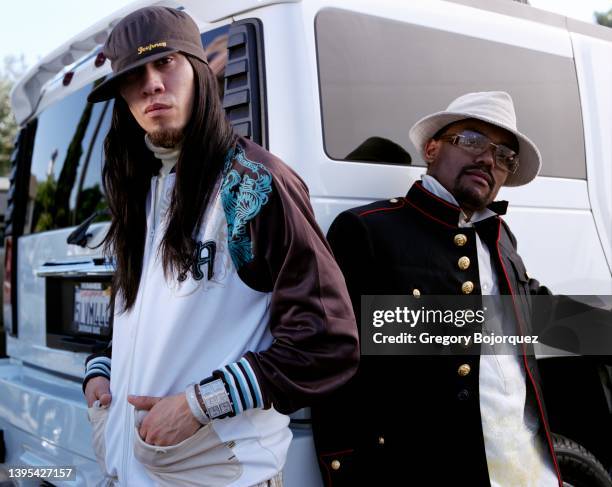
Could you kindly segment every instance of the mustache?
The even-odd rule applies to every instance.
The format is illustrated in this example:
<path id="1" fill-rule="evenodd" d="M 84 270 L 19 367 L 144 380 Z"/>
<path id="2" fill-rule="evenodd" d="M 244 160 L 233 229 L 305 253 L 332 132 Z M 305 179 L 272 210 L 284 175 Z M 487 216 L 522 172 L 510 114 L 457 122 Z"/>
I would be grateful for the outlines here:
<path id="1" fill-rule="evenodd" d="M 480 176 L 484 177 L 487 181 L 490 187 L 493 188 L 494 184 L 494 179 L 492 173 L 486 167 L 479 165 L 472 165 L 463 168 L 460 173 L 460 176 L 466 174 L 472 173 L 476 173 Z"/>

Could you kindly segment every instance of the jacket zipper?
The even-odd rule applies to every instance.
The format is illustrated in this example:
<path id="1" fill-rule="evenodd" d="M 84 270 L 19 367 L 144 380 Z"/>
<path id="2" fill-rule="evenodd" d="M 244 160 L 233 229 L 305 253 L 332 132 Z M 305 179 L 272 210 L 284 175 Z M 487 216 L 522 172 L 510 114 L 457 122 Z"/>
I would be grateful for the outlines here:
<path id="1" fill-rule="evenodd" d="M 146 278 L 149 272 L 150 262 L 150 255 L 154 255 L 152 247 L 155 241 L 156 223 L 155 215 L 157 194 L 159 181 L 159 177 L 155 177 L 155 179 L 151 193 L 152 201 L 151 210 L 151 229 L 149 232 L 149 242 L 145 249 L 148 247 L 148 254 L 145 254 L 145 260 L 141 277 L 140 301 L 138 309 L 138 314 L 132 342 L 132 347 L 129 360 L 128 373 L 128 382 L 127 389 L 128 395 L 130 390 L 132 381 L 132 372 L 134 356 L 143 303 L 143 298 L 145 295 Z M 128 485 L 129 473 L 129 462 L 130 446 L 132 442 L 132 437 L 134 425 L 131 424 L 130 410 L 130 406 L 126 397 L 125 430 L 126 434 L 123 446 L 123 475 L 125 480 L 125 484 Z"/>

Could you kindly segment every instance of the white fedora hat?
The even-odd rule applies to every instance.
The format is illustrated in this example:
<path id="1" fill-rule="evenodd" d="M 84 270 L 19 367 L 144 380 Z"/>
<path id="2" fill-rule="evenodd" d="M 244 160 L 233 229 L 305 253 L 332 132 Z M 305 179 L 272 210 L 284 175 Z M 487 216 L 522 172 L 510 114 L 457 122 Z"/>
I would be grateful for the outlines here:
<path id="1" fill-rule="evenodd" d="M 512 133 L 517 137 L 519 144 L 519 166 L 516 172 L 508 175 L 505 186 L 520 186 L 528 183 L 536 177 L 541 167 L 541 158 L 539 150 L 530 139 L 517 130 L 516 116 L 512 99 L 508 93 L 499 91 L 479 92 L 466 94 L 452 101 L 446 110 L 429 115 L 421 119 L 412 126 L 409 133 L 410 139 L 424 158 L 424 145 L 442 128 L 451 123 L 471 118 L 483 121 L 502 128 Z"/>

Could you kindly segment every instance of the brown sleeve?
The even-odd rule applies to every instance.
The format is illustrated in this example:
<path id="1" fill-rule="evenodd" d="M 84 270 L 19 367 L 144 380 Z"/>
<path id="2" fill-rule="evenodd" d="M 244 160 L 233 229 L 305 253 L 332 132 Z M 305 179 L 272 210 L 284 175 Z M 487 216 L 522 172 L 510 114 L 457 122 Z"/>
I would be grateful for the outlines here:
<path id="1" fill-rule="evenodd" d="M 239 270 L 240 277 L 254 289 L 272 292 L 269 325 L 274 341 L 266 351 L 246 353 L 246 358 L 254 371 L 262 392 L 264 407 L 274 406 L 279 412 L 288 413 L 312 404 L 320 397 L 342 385 L 355 373 L 359 358 L 359 349 L 355 319 L 343 276 L 315 219 L 306 186 L 295 173 L 281 163 L 275 163 L 272 167 L 272 191 L 268 202 L 257 217 L 250 222 L 254 259 Z"/>

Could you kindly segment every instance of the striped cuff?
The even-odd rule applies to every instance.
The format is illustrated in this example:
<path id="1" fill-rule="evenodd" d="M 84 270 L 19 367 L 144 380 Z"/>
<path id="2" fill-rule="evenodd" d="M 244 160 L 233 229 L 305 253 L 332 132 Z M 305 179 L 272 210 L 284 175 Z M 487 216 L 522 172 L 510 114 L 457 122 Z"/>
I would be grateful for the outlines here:
<path id="1" fill-rule="evenodd" d="M 254 372 L 250 364 L 247 359 L 243 357 L 237 362 L 229 364 L 214 372 L 213 376 L 222 379 L 225 385 L 234 410 L 232 415 L 241 413 L 248 409 L 259 408 L 264 408 L 263 396 Z M 206 378 L 202 383 L 210 381 Z"/>
<path id="2" fill-rule="evenodd" d="M 100 356 L 94 358 L 87 362 L 84 381 L 86 381 L 91 375 L 96 374 L 100 375 L 105 376 L 110 380 L 111 372 L 111 358 L 104 356 Z"/>
<path id="3" fill-rule="evenodd" d="M 85 374 L 82 384 L 82 389 L 84 393 L 89 380 L 95 377 L 104 377 L 110 380 L 111 372 L 111 358 L 104 356 L 99 356 L 90 360 L 86 363 Z"/>

